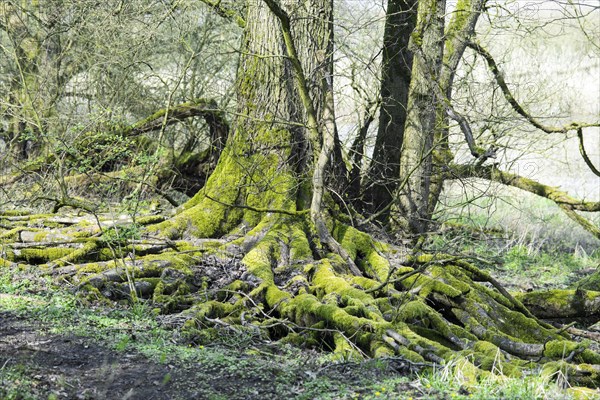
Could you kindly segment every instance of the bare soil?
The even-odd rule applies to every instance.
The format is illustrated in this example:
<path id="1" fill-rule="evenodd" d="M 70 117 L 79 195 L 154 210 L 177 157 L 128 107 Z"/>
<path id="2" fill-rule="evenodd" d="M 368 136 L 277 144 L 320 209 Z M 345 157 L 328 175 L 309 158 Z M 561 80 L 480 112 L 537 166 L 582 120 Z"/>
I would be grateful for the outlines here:
<path id="1" fill-rule="evenodd" d="M 46 335 L 40 329 L 30 322 L 21 320 L 7 313 L 0 313 L 0 364 L 3 368 L 12 367 L 20 369 L 33 383 L 31 391 L 45 397 L 53 393 L 57 398 L 80 399 L 149 399 L 202 398 L 193 388 L 193 374 L 180 368 L 169 365 L 158 364 L 150 361 L 141 355 L 133 353 L 119 353 L 87 339 L 75 336 Z M 173 396 L 172 390 L 178 392 Z"/>

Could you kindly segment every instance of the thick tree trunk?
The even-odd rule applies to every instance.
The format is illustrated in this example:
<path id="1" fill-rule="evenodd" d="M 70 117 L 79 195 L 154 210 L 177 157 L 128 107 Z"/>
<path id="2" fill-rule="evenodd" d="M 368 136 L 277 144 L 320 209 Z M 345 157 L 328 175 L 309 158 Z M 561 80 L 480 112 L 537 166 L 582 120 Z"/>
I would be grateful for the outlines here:
<path id="1" fill-rule="evenodd" d="M 288 14 L 291 37 L 286 39 L 280 20 L 263 1 L 250 2 L 247 9 L 246 28 L 237 80 L 238 114 L 231 135 L 215 171 L 200 192 L 184 206 L 186 210 L 177 217 L 179 228 L 195 226 L 201 236 L 219 235 L 242 223 L 248 228 L 257 225 L 262 215 L 254 210 L 274 209 L 291 213 L 301 212 L 309 206 L 311 194 L 310 183 L 313 163 L 322 143 L 322 130 L 317 129 L 327 114 L 324 101 L 326 90 L 323 79 L 331 74 L 329 59 L 332 51 L 331 21 L 332 1 L 321 0 L 313 4 L 283 1 L 281 11 Z M 289 39 L 294 43 L 296 59 L 288 54 Z M 301 85 L 308 90 L 308 96 L 300 90 Z M 300 86 L 298 79 L 303 80 Z"/>
<path id="2" fill-rule="evenodd" d="M 377 213 L 385 209 L 389 210 L 398 181 L 400 162 L 400 152 L 403 141 L 406 120 L 409 86 L 411 81 L 412 55 L 408 48 L 410 37 L 416 25 L 417 5 L 415 0 L 392 0 L 388 2 L 383 42 L 381 89 L 381 101 L 378 130 L 371 163 L 368 174 L 364 200 L 369 211 L 373 213 Z M 378 220 L 384 223 L 387 219 L 388 212 L 384 211 L 379 214 Z"/>

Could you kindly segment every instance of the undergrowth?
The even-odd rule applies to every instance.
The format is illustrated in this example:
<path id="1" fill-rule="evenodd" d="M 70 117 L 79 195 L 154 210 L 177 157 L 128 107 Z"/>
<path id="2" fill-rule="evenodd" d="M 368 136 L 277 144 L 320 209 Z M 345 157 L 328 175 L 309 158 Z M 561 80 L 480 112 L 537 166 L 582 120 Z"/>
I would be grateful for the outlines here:
<path id="1" fill-rule="evenodd" d="M 570 287 L 582 278 L 590 274 L 600 266 L 600 249 L 585 249 L 576 243 L 530 235 L 525 233 L 517 236 L 513 233 L 495 228 L 480 230 L 467 221 L 443 224 L 441 233 L 431 237 L 427 244 L 429 251 L 463 256 L 482 268 L 491 272 L 503 285 L 512 290 L 527 291 L 537 289 Z"/>

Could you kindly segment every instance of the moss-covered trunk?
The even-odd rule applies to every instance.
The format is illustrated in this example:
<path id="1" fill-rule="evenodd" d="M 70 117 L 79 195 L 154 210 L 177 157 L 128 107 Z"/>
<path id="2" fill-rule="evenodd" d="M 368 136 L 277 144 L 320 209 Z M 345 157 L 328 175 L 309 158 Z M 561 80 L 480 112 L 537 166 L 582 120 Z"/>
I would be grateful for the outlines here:
<path id="1" fill-rule="evenodd" d="M 237 83 L 238 116 L 216 169 L 202 190 L 186 204 L 173 225 L 180 232 L 172 232 L 171 236 L 179 235 L 191 226 L 195 235 L 206 237 L 218 236 L 243 225 L 247 229 L 254 227 L 265 217 L 265 210 L 276 210 L 288 213 L 302 212 L 309 204 L 311 194 L 310 185 L 314 151 L 318 151 L 322 138 L 306 127 L 310 118 L 297 84 L 298 73 L 292 59 L 288 56 L 280 22 L 265 3 L 258 1 L 247 5 L 246 30 L 243 40 Z M 310 6 L 293 2 L 284 2 L 284 9 L 291 17 L 290 24 L 294 43 L 305 79 L 317 124 L 322 122 L 324 111 L 323 102 L 324 96 L 323 77 L 330 72 L 329 64 L 323 62 L 331 55 L 331 1 L 320 1 Z"/>
<path id="2" fill-rule="evenodd" d="M 434 135 L 432 177 L 428 205 L 428 217 L 433 215 L 443 188 L 448 166 L 452 163 L 454 156 L 450 150 L 449 141 L 449 118 L 446 106 L 452 104 L 453 85 L 456 73 L 468 44 L 475 33 L 475 27 L 485 5 L 486 0 L 459 0 L 455 6 L 450 20 L 445 29 L 445 41 L 443 59 L 439 79 L 439 92 L 444 98 L 438 98 L 436 131 Z"/>
<path id="3" fill-rule="evenodd" d="M 400 163 L 400 185 L 398 190 L 399 210 L 393 217 L 405 232 L 420 234 L 426 232 L 429 224 L 429 205 L 432 171 L 432 156 L 435 132 L 441 128 L 436 125 L 438 100 L 435 95 L 434 85 L 438 82 L 441 69 L 444 43 L 445 0 L 440 0 L 419 1 L 417 26 L 411 37 L 411 48 L 415 53 L 412 70 L 412 76 L 409 92 L 407 117 Z"/>

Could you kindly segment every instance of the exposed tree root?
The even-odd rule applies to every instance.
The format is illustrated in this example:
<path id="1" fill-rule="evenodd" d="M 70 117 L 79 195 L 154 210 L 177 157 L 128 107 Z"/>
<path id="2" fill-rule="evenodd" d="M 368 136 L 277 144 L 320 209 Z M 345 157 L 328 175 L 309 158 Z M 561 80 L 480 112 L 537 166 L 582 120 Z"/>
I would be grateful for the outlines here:
<path id="1" fill-rule="evenodd" d="M 550 319 L 554 318 L 558 319 L 584 317 L 600 317 L 600 292 L 583 290 L 560 290 L 551 290 L 518 294 L 517 297 L 522 301 L 524 305 L 530 309 L 533 314 L 540 318 Z"/>
<path id="2" fill-rule="evenodd" d="M 402 357 L 410 362 L 444 364 L 457 358 L 470 365 L 479 377 L 494 369 L 515 377 L 541 363 L 546 374 L 564 371 L 573 383 L 597 387 L 600 380 L 600 354 L 590 350 L 588 341 L 576 342 L 568 333 L 539 321 L 524 311 L 523 303 L 536 315 L 547 317 L 536 306 L 548 307 L 550 299 L 531 294 L 510 296 L 485 273 L 470 263 L 441 255 L 423 255 L 407 257 L 405 249 L 373 241 L 370 236 L 348 226 L 330 221 L 331 234 L 361 271 L 362 276 L 353 275 L 342 258 L 321 245 L 307 215 L 268 214 L 250 231 L 239 229 L 238 233 L 216 240 L 176 240 L 147 237 L 119 242 L 106 233 L 115 228 L 91 229 L 87 220 L 48 216 L 22 216 L 15 214 L 1 216 L 2 265 L 33 264 L 93 299 L 129 299 L 133 293 L 151 303 L 163 314 L 177 313 L 176 319 L 186 334 L 198 341 L 210 341 L 218 327 L 226 326 L 259 332 L 266 337 L 306 345 L 315 345 L 331 350 L 342 359 L 360 358 L 366 355 L 376 357 Z M 597 313 L 598 293 L 580 292 L 563 292 L 568 304 L 579 304 L 576 299 L 582 297 L 584 306 L 574 314 L 564 307 L 565 316 Z M 35 249 L 37 256 L 24 256 L 23 252 Z M 172 227 L 179 232 L 186 232 L 189 228 Z M 58 227 L 49 232 L 50 221 Z M 182 223 L 175 219 L 166 224 Z"/>

